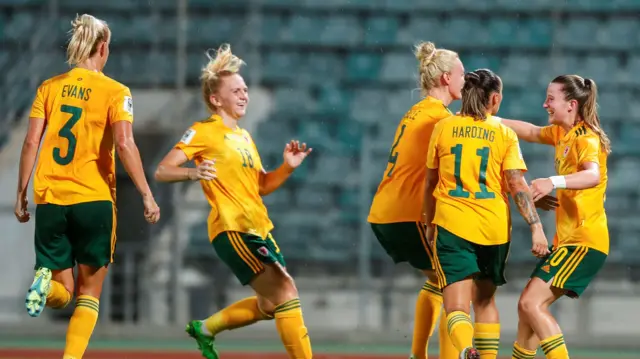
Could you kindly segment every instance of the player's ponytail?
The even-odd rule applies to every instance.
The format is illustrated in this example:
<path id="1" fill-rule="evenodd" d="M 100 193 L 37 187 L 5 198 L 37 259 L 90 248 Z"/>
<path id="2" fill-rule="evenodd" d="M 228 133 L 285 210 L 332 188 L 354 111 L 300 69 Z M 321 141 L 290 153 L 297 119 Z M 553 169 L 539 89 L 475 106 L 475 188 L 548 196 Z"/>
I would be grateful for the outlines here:
<path id="1" fill-rule="evenodd" d="M 88 14 L 83 14 L 75 18 L 71 23 L 72 24 L 71 37 L 67 49 L 67 63 L 72 66 L 78 65 L 88 59 L 96 53 L 98 49 L 98 45 L 102 42 L 108 41 L 110 36 L 110 31 L 106 22 Z"/>
<path id="2" fill-rule="evenodd" d="M 468 116 L 480 120 L 484 120 L 489 110 L 490 100 L 493 93 L 500 92 L 502 84 L 500 78 L 490 70 L 486 69 L 479 69 L 465 74 L 465 83 L 462 92 L 462 103 L 460 113 L 461 116 Z"/>
<path id="3" fill-rule="evenodd" d="M 445 49 L 438 49 L 433 42 L 422 42 L 415 46 L 414 53 L 418 62 L 419 84 L 424 96 L 433 88 L 438 87 L 441 76 L 445 73 L 451 71 L 455 63 L 455 60 L 459 57 L 457 53 L 453 51 Z"/>
<path id="4" fill-rule="evenodd" d="M 216 108 L 212 103 L 210 99 L 212 94 L 216 92 L 219 86 L 222 77 L 233 74 L 238 73 L 242 65 L 245 65 L 244 61 L 232 53 L 229 44 L 222 44 L 217 50 L 213 56 L 210 54 L 213 50 L 209 50 L 205 53 L 209 60 L 208 64 L 203 69 L 200 77 L 202 86 L 202 92 L 205 103 L 210 111 L 214 113 L 216 112 Z"/>
<path id="5" fill-rule="evenodd" d="M 599 136 L 601 147 L 604 152 L 608 154 L 611 152 L 611 144 L 609 138 L 602 128 L 597 110 L 598 106 L 597 101 L 598 91 L 596 83 L 593 79 L 583 78 L 577 75 L 562 75 L 555 78 L 552 83 L 563 84 L 563 91 L 566 101 L 576 100 L 578 104 L 578 115 L 591 130 Z"/>

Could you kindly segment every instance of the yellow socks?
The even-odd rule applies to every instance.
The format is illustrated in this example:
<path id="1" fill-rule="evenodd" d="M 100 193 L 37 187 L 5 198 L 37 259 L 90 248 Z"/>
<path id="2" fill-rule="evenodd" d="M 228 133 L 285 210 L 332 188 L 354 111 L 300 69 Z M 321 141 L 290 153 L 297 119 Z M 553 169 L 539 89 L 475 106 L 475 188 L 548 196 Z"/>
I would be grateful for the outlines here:
<path id="1" fill-rule="evenodd" d="M 459 359 L 459 353 L 453 344 L 449 336 L 447 328 L 447 316 L 443 309 L 440 317 L 439 332 L 439 359 Z"/>
<path id="2" fill-rule="evenodd" d="M 513 359 L 535 359 L 536 354 L 537 350 L 529 350 L 522 347 L 517 343 L 519 342 L 515 342 L 513 347 L 512 358 Z"/>
<path id="3" fill-rule="evenodd" d="M 432 335 L 442 306 L 442 294 L 437 285 L 427 280 L 419 294 L 416 304 L 413 336 L 411 353 L 416 358 L 426 358 L 426 354 L 429 337 Z"/>
<path id="4" fill-rule="evenodd" d="M 475 332 L 475 347 L 478 351 L 481 359 L 496 359 L 498 354 L 500 334 L 500 323 L 476 323 L 474 328 Z"/>
<path id="5" fill-rule="evenodd" d="M 220 332 L 246 326 L 254 323 L 260 320 L 271 319 L 268 315 L 262 313 L 258 305 L 257 297 L 248 297 L 230 305 L 203 321 L 203 329 L 208 330 L 204 333 L 215 336 Z"/>
<path id="6" fill-rule="evenodd" d="M 275 319 L 276 327 L 279 333 L 285 348 L 291 359 L 312 359 L 312 351 L 307 329 L 304 324 L 300 302 L 298 298 L 287 301 L 277 306 L 275 312 Z"/>
<path id="7" fill-rule="evenodd" d="M 65 308 L 70 302 L 72 297 L 71 295 L 64 286 L 64 285 L 59 282 L 51 280 L 50 285 L 50 290 L 47 297 L 46 305 L 51 308 L 58 309 Z"/>
<path id="8" fill-rule="evenodd" d="M 568 351 L 562 334 L 559 334 L 545 339 L 540 342 L 540 345 L 547 359 L 569 359 Z"/>
<path id="9" fill-rule="evenodd" d="M 474 327 L 469 315 L 461 311 L 455 311 L 451 313 L 448 313 L 447 318 L 448 333 L 455 348 L 460 352 L 470 347 L 473 347 Z"/>
<path id="10" fill-rule="evenodd" d="M 63 359 L 81 359 L 87 347 L 98 318 L 99 308 L 99 299 L 86 295 L 82 295 L 77 298 L 76 307 L 70 320 L 67 332 L 65 349 Z"/>

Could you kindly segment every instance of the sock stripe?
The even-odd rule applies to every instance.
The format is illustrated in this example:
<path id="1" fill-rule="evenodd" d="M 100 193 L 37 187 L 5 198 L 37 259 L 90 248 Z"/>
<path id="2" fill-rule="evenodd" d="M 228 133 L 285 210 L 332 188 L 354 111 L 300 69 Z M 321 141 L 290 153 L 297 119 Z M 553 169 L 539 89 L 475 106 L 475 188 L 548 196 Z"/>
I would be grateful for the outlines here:
<path id="1" fill-rule="evenodd" d="M 275 311 L 275 313 L 279 313 L 294 310 L 300 308 L 301 308 L 301 306 L 299 298 L 295 298 L 295 299 L 290 300 L 280 305 L 276 306 Z"/>
<path id="2" fill-rule="evenodd" d="M 558 337 L 552 337 L 547 340 L 543 341 L 540 345 L 545 355 L 559 347 L 565 345 L 563 334 Z"/>
<path id="3" fill-rule="evenodd" d="M 549 347 L 543 348 L 543 351 L 545 354 L 546 355 L 551 352 L 558 348 L 563 346 L 565 345 L 564 341 L 560 341 L 562 342 L 559 342 L 554 345 Z"/>
<path id="4" fill-rule="evenodd" d="M 512 355 L 513 359 L 534 359 L 536 354 L 536 350 L 530 351 L 526 349 L 520 347 L 517 341 L 514 345 Z"/>
<path id="5" fill-rule="evenodd" d="M 425 282 L 425 283 L 422 288 L 422 290 L 432 293 L 439 296 L 442 296 L 442 292 L 441 291 L 438 287 L 433 284 L 429 282 Z"/>
<path id="6" fill-rule="evenodd" d="M 99 312 L 99 303 L 93 300 L 79 298 L 76 302 L 76 307 L 85 307 L 97 311 L 95 312 Z"/>
<path id="7" fill-rule="evenodd" d="M 469 317 L 465 314 L 456 314 L 451 316 L 448 320 L 448 332 L 451 334 L 455 328 L 457 326 L 465 323 L 473 327 L 473 326 Z"/>

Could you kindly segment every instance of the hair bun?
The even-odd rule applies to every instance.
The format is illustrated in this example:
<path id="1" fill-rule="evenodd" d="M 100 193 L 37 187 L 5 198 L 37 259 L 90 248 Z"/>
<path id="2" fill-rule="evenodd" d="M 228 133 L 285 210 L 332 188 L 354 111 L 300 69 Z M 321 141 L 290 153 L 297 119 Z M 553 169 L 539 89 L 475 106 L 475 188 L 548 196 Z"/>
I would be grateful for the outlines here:
<path id="1" fill-rule="evenodd" d="M 465 82 L 467 82 L 473 85 L 477 85 L 480 83 L 481 79 L 479 75 L 477 73 L 473 72 L 469 72 L 465 74 L 464 78 Z"/>
<path id="2" fill-rule="evenodd" d="M 586 88 L 590 89 L 592 86 L 592 80 L 588 78 L 585 78 L 584 80 L 584 84 Z"/>

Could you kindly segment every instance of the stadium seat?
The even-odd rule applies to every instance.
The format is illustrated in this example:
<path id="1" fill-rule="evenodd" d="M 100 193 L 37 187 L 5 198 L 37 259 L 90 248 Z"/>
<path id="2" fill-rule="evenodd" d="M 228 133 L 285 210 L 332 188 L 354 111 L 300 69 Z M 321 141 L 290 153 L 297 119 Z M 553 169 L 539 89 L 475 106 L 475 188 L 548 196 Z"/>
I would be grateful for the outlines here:
<path id="1" fill-rule="evenodd" d="M 361 39 L 361 30 L 356 17 L 335 15 L 323 20 L 323 24 L 316 29 L 320 31 L 320 43 L 326 45 L 340 45 L 351 46 L 356 44 Z"/>
<path id="2" fill-rule="evenodd" d="M 390 53 L 385 55 L 383 59 L 381 71 L 380 80 L 391 83 L 399 83 L 409 87 L 416 84 L 417 68 L 418 64 L 414 56 L 408 50 L 404 53 Z"/>
<path id="3" fill-rule="evenodd" d="M 480 45 L 488 43 L 490 39 L 486 29 L 486 24 L 476 17 L 470 16 L 461 16 L 450 17 L 448 20 L 443 23 L 444 31 L 440 33 L 443 41 L 455 47 L 476 47 Z"/>
<path id="4" fill-rule="evenodd" d="M 609 55 L 594 55 L 587 56 L 584 63 L 584 69 L 580 74 L 581 76 L 594 79 L 599 86 L 615 85 L 615 77 L 611 74 L 615 74 L 617 70 L 621 68 L 616 57 Z"/>
<path id="5" fill-rule="evenodd" d="M 308 45 L 320 43 L 320 36 L 321 30 L 325 25 L 321 19 L 307 15 L 301 15 L 299 16 L 295 16 L 291 18 L 287 28 L 283 30 L 282 37 L 283 42 L 302 45 Z"/>
<path id="6" fill-rule="evenodd" d="M 518 33 L 523 25 L 517 18 L 505 17 L 498 18 L 491 18 L 488 29 L 489 43 L 492 46 L 513 46 L 518 47 L 527 45 L 518 41 L 518 37 L 513 35 L 518 34 Z"/>
<path id="7" fill-rule="evenodd" d="M 382 65 L 382 58 L 379 54 L 359 53 L 351 53 L 348 57 L 346 67 L 347 65 L 346 79 L 356 81 L 372 81 L 379 78 Z"/>
<path id="8" fill-rule="evenodd" d="M 254 35 L 259 39 L 260 43 L 269 45 L 274 44 L 279 44 L 281 41 L 281 34 L 284 28 L 284 21 L 282 17 L 277 15 L 267 14 L 261 18 L 260 27 L 260 31 Z"/>
<path id="9" fill-rule="evenodd" d="M 11 42 L 20 43 L 27 46 L 31 38 L 32 30 L 36 25 L 37 18 L 30 12 L 19 12 L 8 20 L 4 29 L 4 38 Z"/>
<path id="10" fill-rule="evenodd" d="M 263 69 L 263 76 L 266 81 L 284 82 L 292 80 L 296 78 L 300 72 L 299 69 L 301 61 L 301 56 L 295 52 L 287 52 L 274 51 L 264 54 L 262 58 Z"/>
<path id="11" fill-rule="evenodd" d="M 322 113 L 331 114 L 338 117 L 341 120 L 346 120 L 350 108 L 351 92 L 345 91 L 334 85 L 326 85 L 321 88 L 318 100 L 318 111 Z"/>
<path id="12" fill-rule="evenodd" d="M 598 30 L 600 26 L 598 21 L 594 18 L 575 18 L 570 20 L 560 28 L 557 34 L 557 40 L 558 44 L 569 49 L 589 49 L 594 47 L 594 39 L 597 39 Z"/>
<path id="13" fill-rule="evenodd" d="M 399 29 L 398 34 L 398 42 L 404 46 L 412 46 L 422 41 L 427 41 L 431 39 L 436 42 L 436 46 L 442 46 L 436 39 L 441 40 L 446 30 L 441 25 L 441 20 L 437 16 L 429 17 L 415 15 L 411 17 L 407 25 Z M 428 33 L 428 39 L 426 37 Z"/>
<path id="14" fill-rule="evenodd" d="M 552 43 L 554 28 L 553 22 L 549 19 L 537 18 L 532 18 L 527 20 L 521 21 L 522 25 L 517 32 L 517 43 L 522 47 L 544 48 L 548 48 Z"/>
<path id="15" fill-rule="evenodd" d="M 366 123 L 373 123 L 381 121 L 386 121 L 387 112 L 386 109 L 386 93 L 379 90 L 362 89 L 355 92 L 353 100 L 351 104 L 351 118 Z"/>
<path id="16" fill-rule="evenodd" d="M 617 18 L 609 20 L 604 26 L 602 30 L 598 34 L 597 40 L 599 47 L 620 50 L 636 49 L 640 45 L 638 37 L 634 36 L 629 36 L 629 34 L 636 34 L 640 29 L 636 19 L 621 19 Z"/>
<path id="17" fill-rule="evenodd" d="M 364 43 L 367 45 L 390 45 L 395 44 L 399 25 L 398 17 L 387 17 L 377 16 L 368 18 L 364 26 Z"/>

